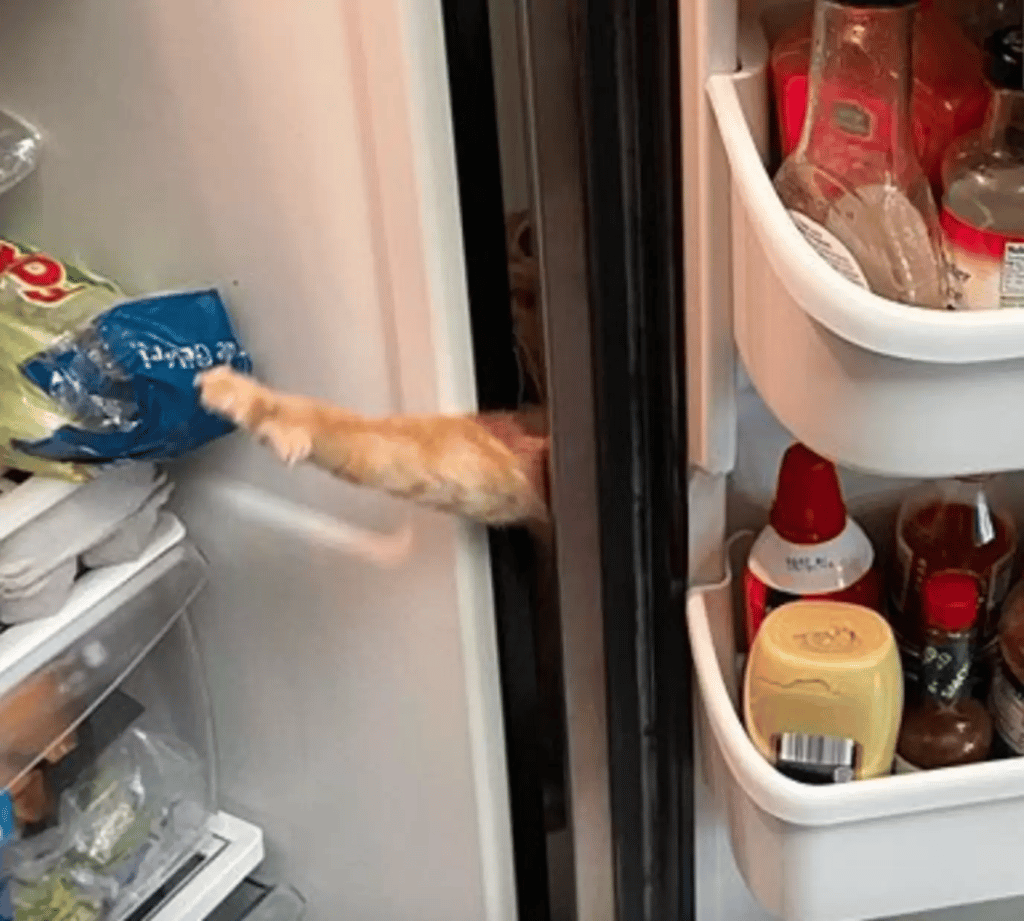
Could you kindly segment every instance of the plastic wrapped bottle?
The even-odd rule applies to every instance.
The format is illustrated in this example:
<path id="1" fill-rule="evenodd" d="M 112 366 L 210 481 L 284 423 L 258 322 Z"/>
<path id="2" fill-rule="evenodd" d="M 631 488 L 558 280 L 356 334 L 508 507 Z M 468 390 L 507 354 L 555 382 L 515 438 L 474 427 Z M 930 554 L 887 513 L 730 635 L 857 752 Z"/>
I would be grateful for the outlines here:
<path id="1" fill-rule="evenodd" d="M 946 148 L 957 138 L 981 125 L 989 100 L 989 90 L 984 78 L 983 57 L 979 49 L 942 7 L 930 0 L 922 0 L 914 23 L 913 44 L 913 75 L 911 109 L 915 152 L 937 198 L 942 194 L 942 163 Z M 807 14 L 778 39 L 772 49 L 771 64 L 774 93 L 783 155 L 791 153 L 799 142 L 807 110 L 808 84 L 811 53 L 812 14 Z M 971 5 L 976 8 L 980 5 L 972 0 Z"/>
<path id="2" fill-rule="evenodd" d="M 775 188 L 802 233 L 823 259 L 848 280 L 892 300 L 932 308 L 946 307 L 952 298 L 936 208 L 928 182 L 916 157 L 910 114 L 910 66 L 915 3 L 904 0 L 820 0 L 816 3 L 807 113 L 800 140 L 775 177 Z"/>

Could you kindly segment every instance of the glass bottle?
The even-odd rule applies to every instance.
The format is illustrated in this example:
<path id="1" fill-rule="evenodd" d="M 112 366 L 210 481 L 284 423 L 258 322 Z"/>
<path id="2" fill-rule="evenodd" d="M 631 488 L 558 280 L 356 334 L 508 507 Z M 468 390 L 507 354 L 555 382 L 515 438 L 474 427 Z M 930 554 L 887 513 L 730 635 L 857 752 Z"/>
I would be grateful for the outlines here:
<path id="1" fill-rule="evenodd" d="M 989 756 L 992 742 L 992 720 L 984 705 L 970 695 L 969 678 L 973 662 L 973 630 L 978 614 L 978 586 L 969 574 L 947 571 L 931 575 L 924 586 L 924 638 L 920 692 L 905 707 L 897 744 L 896 773 L 978 762 Z"/>
<path id="2" fill-rule="evenodd" d="M 915 148 L 919 161 L 937 199 L 942 196 L 942 157 L 953 141 L 982 124 L 991 94 L 984 77 L 983 57 L 980 49 L 939 5 L 931 0 L 921 0 L 914 24 L 913 55 L 913 77 L 911 110 Z M 798 144 L 807 108 L 807 92 L 811 50 L 812 14 L 808 13 L 779 38 L 772 49 L 771 66 L 779 131 L 784 155 L 788 155 Z"/>
<path id="3" fill-rule="evenodd" d="M 1020 26 L 994 32 L 986 44 L 989 55 L 987 73 L 993 89 L 992 98 L 983 127 L 956 142 L 947 153 L 944 168 L 945 191 L 940 219 L 948 251 L 958 279 L 963 308 L 976 309 L 1024 307 L 1024 59 Z"/>
<path id="4" fill-rule="evenodd" d="M 978 588 L 977 678 L 984 678 L 986 671 L 984 660 L 993 653 L 998 613 L 1010 586 L 1017 547 L 1017 530 L 1012 513 L 1001 501 L 998 478 L 979 476 L 925 483 L 909 494 L 901 505 L 896 525 L 895 547 L 889 581 L 891 622 L 901 649 L 908 685 L 913 689 L 919 677 L 924 624 L 923 587 L 930 574 L 945 570 L 955 570 L 972 575 Z"/>
<path id="5" fill-rule="evenodd" d="M 945 307 L 949 295 L 938 217 L 929 186 L 916 157 L 909 114 L 911 44 L 916 1 L 894 0 L 821 0 L 816 5 L 807 115 L 799 143 L 775 176 L 775 187 L 798 227 L 823 258 L 851 281 L 891 299 L 925 307 Z"/>

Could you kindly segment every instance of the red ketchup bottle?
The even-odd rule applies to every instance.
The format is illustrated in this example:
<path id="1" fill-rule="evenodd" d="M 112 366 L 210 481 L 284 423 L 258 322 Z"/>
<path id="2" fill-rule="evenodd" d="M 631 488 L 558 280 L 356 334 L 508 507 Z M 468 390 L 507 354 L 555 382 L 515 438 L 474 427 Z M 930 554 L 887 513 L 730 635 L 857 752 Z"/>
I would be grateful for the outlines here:
<path id="1" fill-rule="evenodd" d="M 930 0 L 921 0 L 915 23 L 913 57 L 912 120 L 916 154 L 938 200 L 942 196 L 942 164 L 946 149 L 957 138 L 982 125 L 991 95 L 984 77 L 984 59 L 981 51 L 963 32 L 957 24 Z M 783 156 L 788 156 L 798 145 L 806 114 L 811 47 L 812 16 L 807 14 L 781 36 L 773 47 L 771 57 L 772 80 Z"/>
<path id="2" fill-rule="evenodd" d="M 745 623 L 748 648 L 765 618 L 776 608 L 790 601 L 806 598 L 826 598 L 860 604 L 882 613 L 883 581 L 876 565 L 873 547 L 861 527 L 848 516 L 835 466 L 801 444 L 794 444 L 786 452 L 782 461 L 768 526 L 760 533 L 751 550 L 745 575 Z"/>

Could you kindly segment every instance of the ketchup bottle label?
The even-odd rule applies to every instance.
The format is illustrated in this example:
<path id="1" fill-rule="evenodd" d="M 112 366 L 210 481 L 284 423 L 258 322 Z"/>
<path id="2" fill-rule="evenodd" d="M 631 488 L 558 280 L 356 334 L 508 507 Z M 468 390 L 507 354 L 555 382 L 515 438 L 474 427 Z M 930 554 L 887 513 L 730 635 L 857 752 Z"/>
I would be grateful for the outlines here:
<path id="1" fill-rule="evenodd" d="M 1017 755 L 1024 755 L 1024 687 L 1000 662 L 993 677 L 990 695 L 990 710 L 993 715 L 995 727 L 999 735 L 1010 749 Z"/>
<path id="2" fill-rule="evenodd" d="M 795 544 L 785 540 L 770 526 L 763 530 L 751 549 L 745 580 L 747 641 L 751 641 L 765 618 L 776 608 L 788 602 L 809 597 L 825 597 L 864 605 L 876 609 L 880 606 L 881 583 L 873 567 L 874 553 L 868 538 L 855 522 L 849 519 L 843 532 L 831 541 L 812 545 Z"/>
<path id="3" fill-rule="evenodd" d="M 986 309 L 1024 307 L 1024 236 L 1007 235 L 974 227 L 956 217 L 948 207 L 943 207 L 940 220 L 954 269 L 962 290 L 961 308 L 981 310 Z"/>

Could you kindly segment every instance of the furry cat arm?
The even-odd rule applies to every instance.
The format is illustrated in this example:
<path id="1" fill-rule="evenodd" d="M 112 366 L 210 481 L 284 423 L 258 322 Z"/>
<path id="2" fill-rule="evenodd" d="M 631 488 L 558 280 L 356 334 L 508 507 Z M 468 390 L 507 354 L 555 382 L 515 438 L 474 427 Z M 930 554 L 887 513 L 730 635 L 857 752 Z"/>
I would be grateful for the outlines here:
<path id="1" fill-rule="evenodd" d="M 535 412 L 482 414 L 474 416 L 395 416 L 374 420 L 318 400 L 279 393 L 222 365 L 197 376 L 203 406 L 229 419 L 272 448 L 289 465 L 307 460 L 344 480 L 490 525 L 535 524 L 547 520 L 547 470 L 548 438 L 542 427 L 543 414 Z"/>

